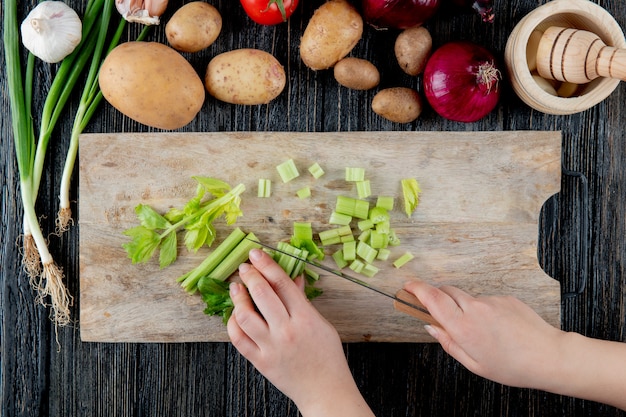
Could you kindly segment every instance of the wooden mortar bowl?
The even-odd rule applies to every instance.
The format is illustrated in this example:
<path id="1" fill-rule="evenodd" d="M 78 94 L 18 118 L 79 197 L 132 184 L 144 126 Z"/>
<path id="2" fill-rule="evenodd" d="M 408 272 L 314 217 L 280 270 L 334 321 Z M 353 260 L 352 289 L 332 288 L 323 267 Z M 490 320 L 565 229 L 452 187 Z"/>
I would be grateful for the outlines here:
<path id="1" fill-rule="evenodd" d="M 527 62 L 527 47 L 529 38 L 534 29 L 542 32 L 550 26 L 572 27 L 594 32 L 609 46 L 626 48 L 626 41 L 622 29 L 612 16 L 602 7 L 588 0 L 554 0 L 537 8 L 522 18 L 513 30 L 507 42 L 505 50 L 505 62 L 510 81 L 515 92 L 526 104 L 535 109 L 544 113 L 559 115 L 573 114 L 589 109 L 609 96 L 619 84 L 621 80 L 605 78 L 599 78 L 580 86 L 575 96 L 565 98 L 553 95 L 543 90 L 533 78 Z"/>

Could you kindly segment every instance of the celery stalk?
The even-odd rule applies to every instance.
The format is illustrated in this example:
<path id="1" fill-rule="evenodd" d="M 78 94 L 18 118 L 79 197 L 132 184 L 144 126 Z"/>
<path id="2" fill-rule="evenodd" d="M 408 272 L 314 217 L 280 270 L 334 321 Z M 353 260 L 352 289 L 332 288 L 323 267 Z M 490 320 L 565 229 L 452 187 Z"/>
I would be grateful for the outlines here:
<path id="1" fill-rule="evenodd" d="M 298 177 L 299 173 L 293 159 L 290 159 L 276 166 L 276 168 L 283 182 L 286 183 Z"/>
<path id="2" fill-rule="evenodd" d="M 261 246 L 256 242 L 258 239 L 251 231 L 237 244 L 233 250 L 229 252 L 223 260 L 211 271 L 205 276 L 209 278 L 223 281 L 227 279 L 238 269 L 239 265 L 246 261 L 248 258 L 250 250 L 261 248 Z"/>
<path id="3" fill-rule="evenodd" d="M 393 266 L 397 268 L 399 268 L 403 266 L 408 262 L 414 258 L 413 254 L 407 251 L 393 262 Z"/>
<path id="4" fill-rule="evenodd" d="M 319 179 L 325 173 L 321 166 L 316 162 L 308 168 L 308 170 L 315 179 Z"/>

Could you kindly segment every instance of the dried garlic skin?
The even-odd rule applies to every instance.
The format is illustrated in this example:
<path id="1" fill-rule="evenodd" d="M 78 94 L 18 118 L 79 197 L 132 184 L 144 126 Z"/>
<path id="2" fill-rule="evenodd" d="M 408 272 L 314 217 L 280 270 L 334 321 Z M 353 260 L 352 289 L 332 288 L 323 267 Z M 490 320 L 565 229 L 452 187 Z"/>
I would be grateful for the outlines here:
<path id="1" fill-rule="evenodd" d="M 57 63 L 73 52 L 80 42 L 82 35 L 82 23 L 77 13 L 62 1 L 43 1 L 36 6 L 27 16 L 20 26 L 23 45 L 38 58 L 49 63 Z"/>
<path id="2" fill-rule="evenodd" d="M 158 25 L 160 22 L 160 17 L 165 11 L 169 0 L 116 0 L 116 8 L 126 21 L 140 23 L 146 25 Z"/>

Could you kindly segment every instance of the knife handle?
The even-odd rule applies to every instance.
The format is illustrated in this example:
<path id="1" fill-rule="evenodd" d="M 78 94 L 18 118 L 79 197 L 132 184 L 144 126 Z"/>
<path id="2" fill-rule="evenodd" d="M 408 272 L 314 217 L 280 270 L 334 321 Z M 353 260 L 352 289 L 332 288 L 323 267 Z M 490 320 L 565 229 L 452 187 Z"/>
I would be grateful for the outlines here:
<path id="1" fill-rule="evenodd" d="M 429 324 L 441 327 L 439 323 L 428 313 L 426 307 L 421 303 L 417 297 L 405 290 L 401 289 L 396 293 L 396 297 L 400 299 L 416 306 L 424 309 L 424 311 L 418 310 L 400 302 L 396 301 L 393 302 L 395 309 L 403 313 L 410 315 L 419 319 Z"/>

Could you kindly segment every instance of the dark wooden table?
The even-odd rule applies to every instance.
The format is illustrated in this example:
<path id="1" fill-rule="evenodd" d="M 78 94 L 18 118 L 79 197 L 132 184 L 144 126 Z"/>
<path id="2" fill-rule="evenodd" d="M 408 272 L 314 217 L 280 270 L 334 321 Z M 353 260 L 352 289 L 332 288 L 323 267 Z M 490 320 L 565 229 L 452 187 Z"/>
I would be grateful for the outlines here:
<path id="1" fill-rule="evenodd" d="M 475 130 L 562 130 L 564 166 L 585 175 L 589 186 L 587 191 L 579 177 L 563 176 L 562 192 L 545 205 L 539 233 L 540 261 L 546 271 L 561 282 L 563 293 L 583 290 L 579 296 L 562 299 L 562 328 L 602 339 L 626 341 L 626 287 L 624 283 L 626 259 L 626 123 L 622 113 L 626 97 L 626 87 L 622 85 L 606 100 L 589 111 L 569 116 L 552 116 L 533 111 L 521 102 L 505 82 L 502 99 L 495 111 L 479 122 L 467 124 L 446 121 L 427 108 L 414 124 L 396 124 L 381 119 L 369 109 L 374 92 L 354 92 L 337 86 L 330 71 L 314 73 L 301 64 L 298 51 L 299 39 L 310 16 L 322 0 L 304 1 L 288 24 L 268 28 L 254 24 L 242 12 L 238 1 L 212 1 L 224 16 L 224 28 L 216 44 L 188 58 L 202 75 L 211 55 L 234 48 L 255 47 L 274 53 L 289 73 L 286 92 L 269 105 L 248 107 L 228 105 L 208 98 L 200 115 L 181 131 L 288 131 Z M 14 154 L 3 50 L 1 89 L 0 201 L 2 205 L 0 253 L 1 403 L 2 416 L 274 416 L 299 414 L 293 404 L 253 369 L 229 343 L 147 344 L 82 343 L 79 336 L 80 322 L 60 330 L 57 344 L 47 309 L 35 304 L 34 293 L 21 266 L 18 245 L 22 228 L 18 176 Z M 611 416 L 626 415 L 610 407 L 532 390 L 511 388 L 487 381 L 468 372 L 435 344 L 346 344 L 349 363 L 362 393 L 378 416 Z M 546 1 L 530 0 L 496 0 L 496 24 L 487 27 L 472 15 L 452 15 L 442 12 L 428 24 L 436 46 L 448 40 L 469 39 L 490 47 L 501 59 L 509 32 L 524 15 Z M 352 54 L 369 59 L 381 68 L 382 87 L 402 85 L 421 89 L 420 80 L 403 75 L 396 66 L 391 45 L 397 32 L 368 29 Z M 52 138 L 37 207 L 40 213 L 56 213 L 58 205 L 56 194 L 77 100 L 75 96 Z M 63 237 L 49 236 L 52 253 L 68 277 L 68 288 L 74 296 L 73 319 L 79 319 L 78 226 Z M 126 118 L 104 103 L 86 130 L 90 132 L 138 132 L 151 130 Z M 626 9 L 622 1 L 601 0 L 597 2 L 611 12 L 622 27 L 626 27 Z M 46 91 L 56 67 L 38 67 L 37 91 Z M 40 219 L 46 234 L 54 230 L 53 215 Z M 32 0 L 19 2 L 21 17 L 37 3 Z M 155 40 L 164 41 L 163 26 L 152 32 Z M 164 22 L 181 2 L 171 1 Z M 68 1 L 80 11 L 83 1 Z M 128 34 L 134 38 L 139 30 L 133 25 Z M 42 106 L 43 94 L 36 97 L 35 106 Z M 74 180 L 73 198 L 79 201 Z"/>

